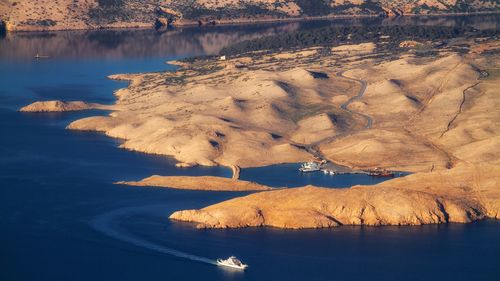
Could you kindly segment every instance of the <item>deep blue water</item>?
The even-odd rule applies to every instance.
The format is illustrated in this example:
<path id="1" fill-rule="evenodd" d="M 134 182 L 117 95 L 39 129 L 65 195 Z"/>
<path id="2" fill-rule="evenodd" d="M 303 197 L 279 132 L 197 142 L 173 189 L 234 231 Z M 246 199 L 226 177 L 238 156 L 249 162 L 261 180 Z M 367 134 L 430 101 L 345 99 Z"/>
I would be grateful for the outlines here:
<path id="1" fill-rule="evenodd" d="M 24 114 L 16 112 L 18 108 L 35 100 L 52 99 L 80 100 L 113 103 L 112 91 L 126 85 L 105 79 L 108 74 L 131 72 L 167 70 L 166 60 L 195 55 L 216 53 L 225 43 L 284 30 L 312 27 L 310 23 L 243 27 L 219 27 L 211 29 L 181 29 L 160 34 L 150 31 L 67 32 L 43 34 L 18 34 L 0 41 L 0 280 L 306 280 L 500 280 L 500 222 L 485 221 L 464 225 L 457 224 L 416 227 L 342 227 L 334 229 L 290 231 L 267 228 L 228 230 L 198 230 L 187 224 L 168 221 L 168 215 L 175 210 L 197 208 L 245 194 L 241 193 L 188 191 L 112 185 L 117 180 L 135 180 L 154 174 L 231 176 L 228 169 L 217 167 L 174 168 L 174 161 L 167 158 L 131 152 L 117 148 L 120 142 L 95 133 L 86 133 L 63 130 L 68 123 L 81 117 L 107 112 L 85 112 L 54 114 Z M 338 187 L 359 184 L 375 183 L 373 178 L 362 176 L 328 176 L 321 174 L 300 175 L 295 164 L 243 170 L 242 178 L 277 186 L 298 186 L 311 183 Z M 213 259 L 235 254 L 251 265 L 246 272 L 235 272 L 222 269 L 210 264 Z M 31 56 L 36 52 L 51 55 L 49 60 L 32 61 Z"/>

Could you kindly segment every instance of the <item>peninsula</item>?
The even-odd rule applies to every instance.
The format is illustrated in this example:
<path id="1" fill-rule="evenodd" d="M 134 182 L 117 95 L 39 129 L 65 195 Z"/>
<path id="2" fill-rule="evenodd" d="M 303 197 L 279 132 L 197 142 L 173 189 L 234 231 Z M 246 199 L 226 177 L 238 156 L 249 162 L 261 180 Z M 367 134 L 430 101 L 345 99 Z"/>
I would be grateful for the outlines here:
<path id="1" fill-rule="evenodd" d="M 210 176 L 199 176 L 195 177 L 183 176 L 161 176 L 155 175 L 139 181 L 119 182 L 116 183 L 119 184 L 138 186 L 144 186 L 165 187 L 178 189 L 193 190 L 218 191 L 260 191 L 271 190 L 273 188 L 251 182 L 240 180 L 235 180 L 226 178 Z"/>
<path id="2" fill-rule="evenodd" d="M 459 37 L 456 30 L 431 28 L 420 34 L 436 33 L 436 38 L 409 40 L 408 29 L 385 27 L 371 32 L 356 33 L 354 29 L 343 30 L 331 29 L 305 35 L 285 35 L 233 45 L 221 52 L 227 57 L 207 57 L 178 62 L 180 68 L 174 72 L 113 75 L 111 79 L 130 80 L 129 87 L 115 91 L 117 100 L 111 115 L 84 118 L 70 123 L 67 129 L 95 131 L 123 140 L 121 147 L 125 149 L 174 157 L 184 166 L 201 165 L 245 168 L 320 159 L 357 169 L 380 168 L 412 172 L 409 176 L 390 180 L 375 186 L 357 186 L 346 189 L 331 189 L 312 186 L 288 189 L 249 188 L 260 192 L 196 210 L 178 211 L 171 215 L 171 219 L 194 222 L 200 227 L 222 228 L 231 227 L 268 226 L 287 228 L 312 228 L 345 225 L 415 225 L 432 223 L 467 222 L 487 218 L 498 218 L 500 209 L 500 110 L 497 86 L 500 80 L 498 51 L 500 44 L 496 36 L 465 30 Z M 153 177 L 133 184 L 195 189 L 210 189 L 217 185 L 240 190 L 249 184 L 234 179 Z M 279 46 L 284 42 L 290 46 L 298 38 L 309 38 L 310 42 L 300 41 L 300 47 L 285 50 Z M 330 38 L 343 38 L 335 44 L 317 44 Z M 359 36 L 374 36 L 370 41 Z"/>
<path id="3" fill-rule="evenodd" d="M 80 101 L 66 101 L 53 100 L 49 101 L 41 101 L 35 102 L 20 109 L 19 111 L 24 112 L 58 112 L 77 111 L 93 109 L 112 110 L 114 106 L 110 106 L 93 103 L 89 103 Z"/>

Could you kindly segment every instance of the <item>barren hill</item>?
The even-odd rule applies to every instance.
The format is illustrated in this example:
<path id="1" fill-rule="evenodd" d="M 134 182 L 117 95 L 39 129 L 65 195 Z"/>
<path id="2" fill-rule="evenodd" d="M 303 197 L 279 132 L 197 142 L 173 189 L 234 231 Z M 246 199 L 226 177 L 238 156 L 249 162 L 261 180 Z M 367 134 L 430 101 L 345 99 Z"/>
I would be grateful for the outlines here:
<path id="1" fill-rule="evenodd" d="M 342 66 L 349 64 L 350 70 L 341 73 L 343 79 L 350 77 L 366 81 L 367 87 L 363 96 L 343 108 L 350 113 L 360 112 L 374 120 L 370 128 L 358 129 L 351 125 L 348 135 L 337 132 L 338 120 L 332 124 L 332 119 L 318 112 L 314 114 L 313 125 L 306 126 L 312 133 L 300 129 L 302 120 L 297 122 L 295 134 L 302 131 L 304 135 L 299 141 L 312 142 L 325 131 L 334 138 L 324 138 L 319 145 L 319 149 L 326 158 L 335 162 L 358 168 L 384 167 L 390 169 L 414 171 L 413 175 L 387 181 L 374 186 L 355 186 L 348 189 L 330 189 L 311 186 L 262 192 L 222 202 L 202 209 L 178 211 L 171 215 L 172 219 L 197 223 L 197 227 L 218 228 L 230 228 L 256 226 L 270 226 L 284 228 L 317 228 L 344 225 L 416 225 L 434 223 L 458 222 L 463 223 L 485 218 L 499 218 L 499 148 L 498 97 L 494 83 L 499 80 L 497 60 L 486 52 L 478 56 L 489 44 L 473 46 L 471 53 L 466 55 L 443 51 L 438 56 L 422 57 L 405 54 L 396 59 L 377 61 L 367 56 L 363 59 L 358 56 L 360 46 L 351 46 L 350 60 L 342 59 Z M 312 64 L 308 66 L 331 74 L 326 70 L 339 67 L 328 63 L 326 58 L 322 56 L 320 65 Z M 330 103 L 345 100 L 348 86 L 329 98 Z M 297 90 L 300 96 L 311 96 L 306 85 Z M 492 41 L 490 51 L 498 48 L 498 42 Z M 342 57 L 341 48 L 334 48 L 336 56 Z"/>
<path id="2" fill-rule="evenodd" d="M 356 44 L 349 39 L 344 45 L 326 45 L 273 53 L 267 50 L 229 56 L 225 59 L 201 58 L 175 63 L 181 66 L 177 71 L 116 75 L 111 78 L 131 81 L 129 87 L 115 91 L 117 100 L 110 114 L 83 118 L 68 125 L 69 130 L 98 131 L 122 141 L 121 147 L 131 150 L 174 157 L 184 167 L 195 165 L 220 165 L 232 167 L 235 173 L 241 168 L 307 161 L 315 157 L 362 170 L 378 168 L 414 172 L 411 176 L 391 180 L 375 186 L 358 186 L 343 190 L 314 187 L 265 191 L 234 199 L 201 209 L 180 211 L 171 215 L 173 219 L 195 222 L 201 227 L 217 227 L 272 226 L 288 228 L 326 227 L 349 224 L 387 225 L 467 222 L 485 218 L 498 218 L 500 211 L 499 171 L 500 139 L 500 99 L 497 88 L 500 78 L 499 41 L 495 35 L 487 37 L 475 32 L 475 36 L 466 35 L 450 40 L 421 41 L 411 45 L 403 36 L 395 36 L 397 42 L 384 41 Z M 132 184 L 208 190 L 262 190 L 267 188 L 235 180 L 207 178 L 178 178 L 154 176 Z M 38 111 L 79 109 L 82 103 L 45 102 L 28 106 Z M 387 33 L 371 32 L 378 35 Z"/>
<path id="3" fill-rule="evenodd" d="M 500 7 L 499 1 L 481 0 L 470 1 L 462 0 L 360 0 L 250 0 L 246 1 L 232 0 L 100 0 L 0 0 L 0 20 L 7 23 L 7 28 L 13 30 L 47 30 L 70 29 L 87 29 L 105 27 L 151 27 L 155 25 L 176 24 L 201 24 L 225 22 L 242 22 L 260 20 L 273 20 L 287 18 L 329 16 L 392 15 L 442 13 L 456 13 L 490 11 L 497 11 Z"/>

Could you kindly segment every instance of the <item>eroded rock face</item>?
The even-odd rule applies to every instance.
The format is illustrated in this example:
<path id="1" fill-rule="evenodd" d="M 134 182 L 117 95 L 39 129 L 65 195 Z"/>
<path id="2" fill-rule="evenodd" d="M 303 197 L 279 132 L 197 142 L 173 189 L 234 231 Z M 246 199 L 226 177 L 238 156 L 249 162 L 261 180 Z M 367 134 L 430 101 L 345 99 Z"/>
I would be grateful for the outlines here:
<path id="1" fill-rule="evenodd" d="M 343 225 L 417 225 L 453 222 L 464 223 L 488 217 L 498 218 L 500 207 L 499 201 L 500 193 L 497 186 L 500 181 L 500 168 L 488 165 L 464 165 L 450 170 L 431 173 L 420 173 L 396 179 L 373 186 L 357 186 L 347 189 L 333 189 L 310 186 L 299 188 L 263 192 L 230 200 L 198 210 L 189 210 L 176 212 L 171 215 L 171 219 L 197 223 L 198 228 L 229 228 L 263 226 L 286 228 L 319 228 Z M 488 176 L 486 180 L 477 180 Z"/>

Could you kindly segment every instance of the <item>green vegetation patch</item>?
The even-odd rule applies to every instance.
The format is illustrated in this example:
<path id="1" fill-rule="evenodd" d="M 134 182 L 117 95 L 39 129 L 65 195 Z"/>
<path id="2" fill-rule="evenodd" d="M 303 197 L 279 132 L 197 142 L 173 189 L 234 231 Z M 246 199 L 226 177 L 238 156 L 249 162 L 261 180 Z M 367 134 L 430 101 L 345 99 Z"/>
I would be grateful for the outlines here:
<path id="1" fill-rule="evenodd" d="M 301 9 L 303 14 L 305 14 L 311 16 L 318 16 L 327 15 L 331 13 L 332 9 L 330 5 L 330 1 L 326 0 L 296 0 L 295 2 Z"/>
<path id="2" fill-rule="evenodd" d="M 341 5 L 331 6 L 331 0 L 296 0 L 294 1 L 301 9 L 303 15 L 312 16 L 324 16 L 332 14 L 352 14 L 347 11 L 353 9 L 357 9 L 357 13 L 362 14 L 378 14 L 384 11 L 379 3 L 368 0 L 358 5 L 350 2 L 346 2 Z"/>
<path id="3" fill-rule="evenodd" d="M 368 41 L 376 43 L 379 41 L 381 36 L 390 36 L 390 38 L 398 38 L 399 41 L 393 41 L 392 44 L 397 45 L 400 41 L 407 40 L 419 40 L 428 41 L 449 39 L 459 37 L 473 36 L 482 37 L 487 37 L 498 36 L 499 29 L 481 30 L 476 30 L 471 27 L 428 26 L 414 26 L 396 25 L 394 26 L 352 26 L 342 27 L 334 26 L 308 30 L 285 33 L 239 42 L 222 49 L 220 53 L 226 55 L 236 55 L 244 53 L 266 50 L 272 52 L 295 49 L 300 49 L 315 46 L 329 46 L 344 43 L 354 44 Z"/>
<path id="4" fill-rule="evenodd" d="M 482 80 L 495 80 L 499 78 L 500 78 L 500 69 L 498 68 L 494 68 L 490 69 L 486 69 L 485 71 L 488 73 L 486 77 L 482 78 Z"/>
<path id="5" fill-rule="evenodd" d="M 440 9 L 434 6 L 430 6 L 425 3 L 420 5 L 413 8 L 411 12 L 417 14 L 440 13 L 446 12 L 447 13 L 466 13 L 482 11 L 498 11 L 498 5 L 500 4 L 498 0 L 478 0 L 474 1 L 468 0 L 457 0 L 455 4 L 450 4 L 445 1 L 439 0 L 437 1 L 446 7 L 444 9 Z"/>
<path id="6" fill-rule="evenodd" d="M 89 17 L 92 22 L 99 24 L 105 24 L 122 21 L 126 21 L 132 19 L 133 15 L 132 11 L 127 10 L 124 0 L 99 0 L 97 6 L 89 10 Z"/>
<path id="7" fill-rule="evenodd" d="M 125 4 L 124 1 L 125 0 L 98 0 L 98 5 L 101 7 L 110 7 L 123 6 Z"/>
<path id="8" fill-rule="evenodd" d="M 219 20 L 226 19 L 235 19 L 253 17 L 262 16 L 283 17 L 287 15 L 281 11 L 269 9 L 266 5 L 262 4 L 248 3 L 242 2 L 237 6 L 230 6 L 220 7 L 212 9 L 208 9 L 200 5 L 189 3 L 181 2 L 172 4 L 172 8 L 181 12 L 183 16 L 183 18 L 192 20 L 207 19 Z"/>
<path id="9" fill-rule="evenodd" d="M 25 21 L 21 24 L 36 26 L 47 26 L 45 27 L 55 26 L 57 23 L 58 22 L 50 19 L 37 20 L 31 19 L 29 19 Z"/>
<path id="10" fill-rule="evenodd" d="M 97 5 L 90 9 L 88 13 L 90 22 L 94 24 L 108 24 L 118 22 L 149 22 L 153 23 L 157 15 L 155 11 L 158 6 L 158 1 L 152 0 L 98 0 Z"/>

